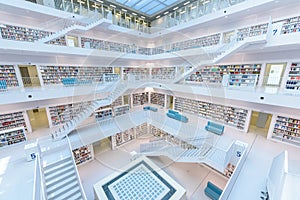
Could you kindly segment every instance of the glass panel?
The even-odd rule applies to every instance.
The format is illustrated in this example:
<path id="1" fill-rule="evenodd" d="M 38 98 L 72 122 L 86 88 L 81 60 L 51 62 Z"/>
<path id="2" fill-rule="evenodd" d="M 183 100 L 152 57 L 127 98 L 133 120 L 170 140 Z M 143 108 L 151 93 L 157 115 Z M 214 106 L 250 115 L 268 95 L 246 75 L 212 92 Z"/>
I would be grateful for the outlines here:
<path id="1" fill-rule="evenodd" d="M 74 13 L 79 14 L 80 14 L 80 2 L 79 4 L 80 0 L 73 0 L 74 12 Z"/>
<path id="2" fill-rule="evenodd" d="M 55 0 L 55 8 L 60 10 L 64 10 L 62 0 Z"/>
<path id="3" fill-rule="evenodd" d="M 80 1 L 81 5 L 81 9 L 80 14 L 83 15 L 88 15 L 88 9 L 87 0 L 82 0 Z"/>
<path id="4" fill-rule="evenodd" d="M 73 12 L 72 4 L 71 0 L 64 0 L 64 10 L 68 12 Z"/>

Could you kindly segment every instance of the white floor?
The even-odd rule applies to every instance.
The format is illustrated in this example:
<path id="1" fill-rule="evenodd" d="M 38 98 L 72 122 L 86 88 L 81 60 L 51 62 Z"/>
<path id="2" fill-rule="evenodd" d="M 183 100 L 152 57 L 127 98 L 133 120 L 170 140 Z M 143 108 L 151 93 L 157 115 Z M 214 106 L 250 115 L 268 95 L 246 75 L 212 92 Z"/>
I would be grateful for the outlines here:
<path id="1" fill-rule="evenodd" d="M 229 200 L 240 200 L 238 199 L 249 200 L 260 199 L 260 191 L 265 189 L 266 180 L 273 157 L 285 150 L 288 150 L 291 165 L 289 166 L 291 171 L 295 173 L 300 173 L 300 148 L 278 142 L 271 141 L 260 135 L 253 133 L 244 133 L 232 128 L 225 127 L 225 132 L 221 137 L 235 138 L 249 144 L 249 152 L 242 170 L 229 196 Z M 32 199 L 34 172 L 34 162 L 27 162 L 24 153 L 24 145 L 31 142 L 40 137 L 49 136 L 49 129 L 41 129 L 28 135 L 29 141 L 9 147 L 0 148 L 0 199 Z M 89 200 L 94 198 L 92 186 L 101 179 L 130 162 L 130 156 L 129 152 L 138 148 L 140 143 L 144 141 L 140 139 L 124 145 L 115 151 L 108 150 L 108 145 L 103 144 L 104 150 L 96 148 L 96 155 L 94 161 L 84 164 L 78 167 L 79 171 L 86 194 Z M 208 180 L 210 180 L 220 187 L 224 187 L 226 183 L 226 179 L 207 168 L 198 164 L 175 163 L 164 157 L 155 158 L 151 159 L 167 173 L 187 190 L 187 200 L 209 199 L 203 194 L 203 189 Z M 188 116 L 191 119 L 189 123 L 196 123 L 201 126 L 204 126 L 203 120 L 198 120 Z"/>

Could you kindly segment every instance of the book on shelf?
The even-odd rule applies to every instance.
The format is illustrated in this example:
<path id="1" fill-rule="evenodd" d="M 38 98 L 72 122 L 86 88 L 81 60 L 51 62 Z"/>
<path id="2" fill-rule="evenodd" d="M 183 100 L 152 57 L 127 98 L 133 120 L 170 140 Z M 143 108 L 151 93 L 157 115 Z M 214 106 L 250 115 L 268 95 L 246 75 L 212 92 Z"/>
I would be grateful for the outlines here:
<path id="1" fill-rule="evenodd" d="M 73 155 L 76 165 L 80 165 L 87 162 L 92 161 L 94 158 L 93 146 L 91 145 L 88 145 L 72 150 Z"/>
<path id="2" fill-rule="evenodd" d="M 24 127 L 17 127 L 13 128 L 0 131 L 0 147 L 4 146 L 11 145 L 22 142 L 26 141 L 26 135 Z"/>

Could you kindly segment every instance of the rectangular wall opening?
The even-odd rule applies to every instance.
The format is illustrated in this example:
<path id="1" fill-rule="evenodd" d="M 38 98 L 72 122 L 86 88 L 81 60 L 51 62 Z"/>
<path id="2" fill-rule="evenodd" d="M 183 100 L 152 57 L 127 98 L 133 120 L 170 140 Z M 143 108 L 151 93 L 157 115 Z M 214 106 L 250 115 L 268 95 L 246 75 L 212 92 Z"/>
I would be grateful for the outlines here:
<path id="1" fill-rule="evenodd" d="M 249 128 L 249 132 L 254 133 L 260 135 L 264 136 L 262 137 L 267 137 L 272 117 L 272 114 L 265 113 L 256 111 L 252 111 L 250 123 Z"/>
<path id="2" fill-rule="evenodd" d="M 37 87 L 41 86 L 40 83 L 40 81 L 38 75 L 37 69 L 35 65 L 19 65 L 20 72 L 21 74 L 22 80 L 24 87 Z"/>
<path id="3" fill-rule="evenodd" d="M 40 129 L 47 128 L 49 128 L 49 124 L 47 115 L 46 110 L 45 108 L 39 108 L 35 109 L 29 110 L 27 112 L 31 126 L 33 131 Z"/>

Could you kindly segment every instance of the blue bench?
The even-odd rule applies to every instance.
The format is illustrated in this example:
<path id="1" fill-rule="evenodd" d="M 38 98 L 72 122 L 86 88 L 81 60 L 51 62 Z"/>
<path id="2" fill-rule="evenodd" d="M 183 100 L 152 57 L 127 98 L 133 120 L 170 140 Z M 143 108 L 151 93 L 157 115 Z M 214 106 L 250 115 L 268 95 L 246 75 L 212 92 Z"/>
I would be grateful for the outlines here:
<path id="1" fill-rule="evenodd" d="M 188 121 L 188 118 L 187 117 L 180 114 L 179 113 L 179 112 L 172 110 L 167 110 L 169 111 L 165 114 L 169 117 L 175 119 L 179 121 L 181 121 L 185 123 L 189 122 Z"/>
<path id="2" fill-rule="evenodd" d="M 155 112 L 159 111 L 158 110 L 157 108 L 150 106 L 147 106 L 143 107 L 144 112 L 145 111 L 149 110 Z"/>
<path id="3" fill-rule="evenodd" d="M 207 185 L 204 191 L 207 196 L 213 200 L 218 200 L 220 197 L 222 193 L 222 190 L 215 185 L 209 181 L 208 181 Z"/>
<path id="4" fill-rule="evenodd" d="M 0 90 L 4 91 L 7 90 L 7 84 L 5 80 L 1 80 L 0 83 Z"/>
<path id="5" fill-rule="evenodd" d="M 205 130 L 212 132 L 218 135 L 222 135 L 222 134 L 224 130 L 224 126 L 210 121 L 209 120 L 206 126 L 205 125 Z"/>

